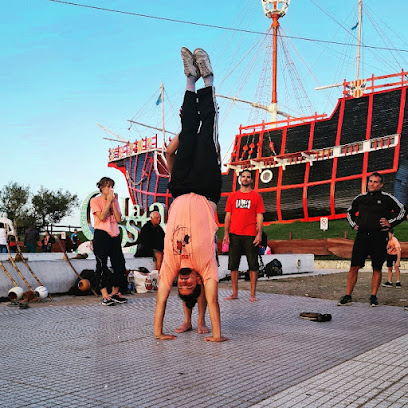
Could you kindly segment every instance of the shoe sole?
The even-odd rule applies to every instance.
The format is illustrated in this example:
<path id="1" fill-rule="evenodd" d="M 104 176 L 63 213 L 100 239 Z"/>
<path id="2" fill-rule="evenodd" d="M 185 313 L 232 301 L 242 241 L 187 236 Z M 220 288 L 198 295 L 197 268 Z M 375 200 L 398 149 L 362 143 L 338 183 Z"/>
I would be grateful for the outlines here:
<path id="1" fill-rule="evenodd" d="M 377 307 L 380 305 L 376 304 L 370 304 L 370 307 Z"/>
<path id="2" fill-rule="evenodd" d="M 196 82 L 201 76 L 201 74 L 198 68 L 195 64 L 195 59 L 194 55 L 188 48 L 184 47 L 182 47 L 181 50 L 181 54 L 183 61 L 183 65 L 184 63 L 184 59 L 188 57 L 191 57 L 196 73 L 196 75 L 191 75 L 192 76 L 196 78 Z M 184 72 L 186 76 L 191 76 L 188 74 L 191 74 L 191 72 L 186 73 L 184 69 Z"/>
<path id="3" fill-rule="evenodd" d="M 115 303 L 122 304 L 127 303 L 127 300 L 123 301 L 117 300 L 112 298 L 112 299 Z"/>
<path id="4" fill-rule="evenodd" d="M 338 301 L 337 306 L 348 306 L 352 305 L 352 302 L 345 303 L 341 303 L 339 302 Z"/>
<path id="5" fill-rule="evenodd" d="M 203 78 L 205 78 L 211 75 L 214 75 L 211 63 L 211 61 L 207 52 L 201 48 L 198 48 L 194 50 L 193 54 L 195 61 L 196 61 L 198 70 L 200 74 Z M 205 68 L 208 68 L 208 72 L 205 72 L 205 75 L 203 75 L 203 72 L 201 72 L 200 68 L 197 62 L 197 54 L 199 54 L 201 53 L 205 55 L 207 60 L 208 60 L 208 66 Z M 200 59 L 200 54 L 199 57 Z"/>
<path id="6" fill-rule="evenodd" d="M 116 303 L 112 303 L 106 304 L 107 303 L 102 303 L 103 306 L 114 306 L 115 304 Z"/>
<path id="7" fill-rule="evenodd" d="M 383 285 L 381 285 L 382 287 L 387 288 L 393 288 L 393 286 Z"/>

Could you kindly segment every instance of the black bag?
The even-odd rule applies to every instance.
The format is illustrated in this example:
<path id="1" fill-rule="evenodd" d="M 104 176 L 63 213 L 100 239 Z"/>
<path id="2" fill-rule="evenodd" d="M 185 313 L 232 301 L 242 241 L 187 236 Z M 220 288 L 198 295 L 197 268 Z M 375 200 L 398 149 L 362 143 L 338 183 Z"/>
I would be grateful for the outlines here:
<path id="1" fill-rule="evenodd" d="M 261 241 L 259 245 L 265 248 L 267 247 L 268 243 L 268 238 L 265 232 L 263 230 L 262 232 L 262 236 Z"/>
<path id="2" fill-rule="evenodd" d="M 273 276 L 282 275 L 283 271 L 282 270 L 282 266 L 281 262 L 277 259 L 275 258 L 265 266 L 264 271 L 265 275 L 268 277 Z"/>

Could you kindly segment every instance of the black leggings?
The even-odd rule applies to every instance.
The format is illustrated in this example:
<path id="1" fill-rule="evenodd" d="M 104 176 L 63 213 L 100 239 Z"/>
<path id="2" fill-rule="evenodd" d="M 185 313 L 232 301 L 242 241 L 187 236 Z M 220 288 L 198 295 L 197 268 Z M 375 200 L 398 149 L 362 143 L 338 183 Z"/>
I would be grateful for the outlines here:
<path id="1" fill-rule="evenodd" d="M 196 92 L 186 91 L 182 108 L 182 129 L 179 135 L 179 145 L 173 167 L 169 189 L 174 198 L 183 194 L 194 193 L 202 195 L 217 204 L 221 194 L 221 173 L 218 152 L 217 108 L 215 104 L 214 87 L 206 87 Z"/>
<path id="2" fill-rule="evenodd" d="M 93 247 L 96 260 L 96 276 L 99 289 L 103 288 L 107 288 L 109 292 L 111 287 L 122 287 L 124 284 L 126 279 L 125 274 L 126 270 L 125 266 L 125 262 L 121 246 L 120 235 L 116 237 L 111 237 L 106 231 L 97 229 L 94 232 Z M 113 269 L 109 269 L 107 265 L 107 260 L 109 256 Z"/>

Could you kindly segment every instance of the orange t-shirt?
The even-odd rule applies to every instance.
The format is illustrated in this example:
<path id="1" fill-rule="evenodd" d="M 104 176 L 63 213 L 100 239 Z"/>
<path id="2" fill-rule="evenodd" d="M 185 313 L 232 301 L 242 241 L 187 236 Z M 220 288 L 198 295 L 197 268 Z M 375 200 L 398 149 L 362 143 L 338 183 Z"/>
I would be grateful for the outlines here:
<path id="1" fill-rule="evenodd" d="M 397 255 L 399 250 L 400 251 L 401 251 L 401 247 L 399 241 L 393 236 L 388 242 L 387 249 L 387 253 L 390 255 Z"/>
<path id="2" fill-rule="evenodd" d="M 112 210 L 111 208 L 105 220 L 103 222 L 94 214 L 102 211 L 105 206 L 107 201 L 100 196 L 95 196 L 97 197 L 92 198 L 90 204 L 92 213 L 94 216 L 94 229 L 105 230 L 111 237 L 115 237 L 119 235 L 119 228 Z M 116 199 L 113 204 L 117 209 L 120 213 L 119 203 Z"/>
<path id="3" fill-rule="evenodd" d="M 168 222 L 166 228 L 164 247 L 164 257 L 160 272 L 160 285 L 164 285 L 170 289 L 181 268 L 190 268 L 198 273 L 205 284 L 210 278 L 218 282 L 218 269 L 215 257 L 215 246 L 214 242 L 215 234 L 218 228 L 215 221 L 215 214 L 208 201 L 204 196 L 191 193 L 179 196 L 173 202 L 170 208 Z"/>

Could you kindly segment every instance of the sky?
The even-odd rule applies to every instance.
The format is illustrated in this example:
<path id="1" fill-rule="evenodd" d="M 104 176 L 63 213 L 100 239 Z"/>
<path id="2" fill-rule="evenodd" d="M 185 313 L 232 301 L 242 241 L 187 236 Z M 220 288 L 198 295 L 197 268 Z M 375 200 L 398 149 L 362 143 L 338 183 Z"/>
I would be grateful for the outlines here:
<path id="1" fill-rule="evenodd" d="M 209 52 L 214 70 L 216 93 L 269 104 L 271 92 L 271 37 L 267 34 L 271 21 L 265 17 L 260 0 L 218 1 L 214 0 L 198 3 L 182 0 L 133 1 L 129 0 L 76 0 L 69 4 L 47 0 L 0 1 L 0 138 L 3 154 L 0 164 L 0 189 L 11 181 L 26 186 L 35 194 L 42 186 L 52 190 L 67 190 L 77 195 L 81 203 L 96 187 L 96 182 L 104 175 L 116 180 L 116 191 L 122 198 L 129 195 L 122 173 L 107 167 L 108 149 L 119 144 L 105 139 L 117 137 L 96 125 L 100 124 L 124 139 L 132 141 L 155 134 L 152 130 L 130 124 L 129 119 L 161 127 L 161 105 L 156 105 L 161 83 L 165 86 L 165 124 L 168 131 L 179 132 L 178 112 L 186 85 L 179 48 L 185 46 L 192 50 L 200 46 Z M 357 23 L 357 0 L 292 0 L 286 15 L 279 21 L 287 46 L 279 51 L 278 102 L 282 110 L 297 115 L 317 112 L 331 114 L 340 95 L 340 87 L 316 92 L 315 86 L 333 84 L 355 78 L 355 46 L 357 31 L 351 29 Z M 391 6 L 381 0 L 364 0 L 363 43 L 360 77 L 389 74 L 408 68 L 408 36 L 405 28 L 408 3 L 404 0 L 395 0 Z M 258 123 L 269 118 L 266 113 L 220 97 L 220 142 L 223 153 L 229 157 L 228 150 L 241 124 Z M 79 226 L 79 209 L 64 219 L 61 224 Z M 402 50 L 394 53 L 367 47 L 381 47 Z M 295 78 L 295 85 L 289 85 L 289 78 Z"/>

